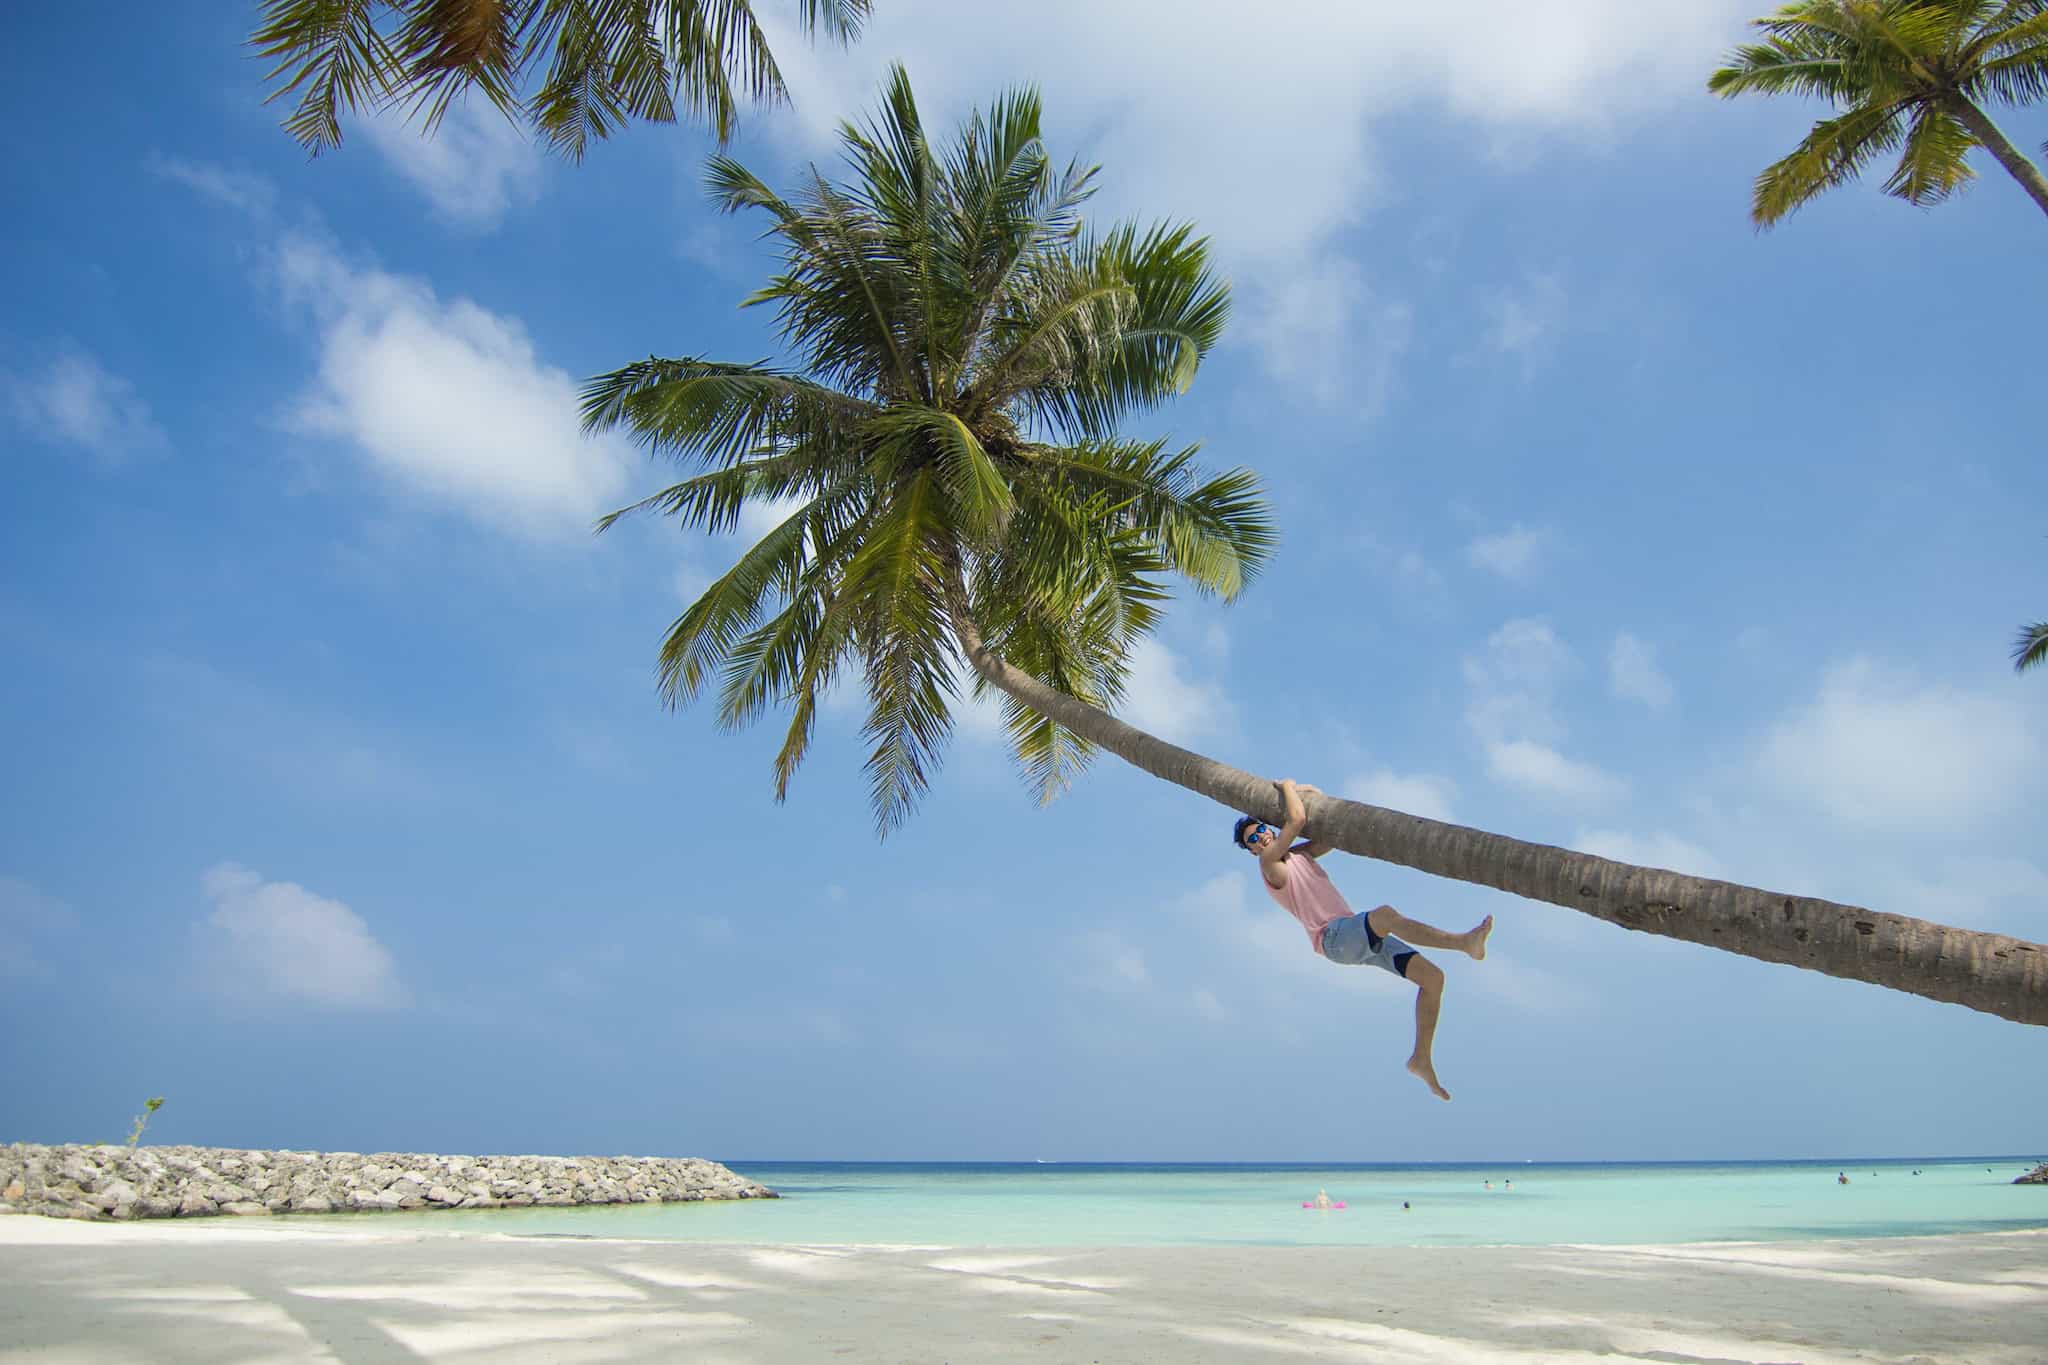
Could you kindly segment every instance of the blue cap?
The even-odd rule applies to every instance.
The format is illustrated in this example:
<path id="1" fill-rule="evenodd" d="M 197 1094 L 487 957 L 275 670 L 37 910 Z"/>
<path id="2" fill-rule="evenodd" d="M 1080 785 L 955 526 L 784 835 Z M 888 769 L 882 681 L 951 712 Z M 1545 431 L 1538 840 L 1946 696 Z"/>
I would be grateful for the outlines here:
<path id="1" fill-rule="evenodd" d="M 1258 817 L 1248 815 L 1238 818 L 1233 828 L 1233 842 L 1240 847 L 1244 847 L 1243 836 L 1247 827 L 1261 822 Z"/>

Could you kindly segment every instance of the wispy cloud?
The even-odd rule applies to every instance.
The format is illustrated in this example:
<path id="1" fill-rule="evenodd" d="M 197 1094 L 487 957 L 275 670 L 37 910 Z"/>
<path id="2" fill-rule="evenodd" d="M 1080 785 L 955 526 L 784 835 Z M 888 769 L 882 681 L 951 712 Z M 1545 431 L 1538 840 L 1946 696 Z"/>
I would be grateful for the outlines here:
<path id="1" fill-rule="evenodd" d="M 400 108 L 390 108 L 361 120 L 366 137 L 398 174 L 427 200 L 437 217 L 455 228 L 479 232 L 495 228 L 510 209 L 533 202 L 540 193 L 546 158 L 521 127 L 501 114 L 483 98 L 471 98 L 454 105 L 431 137 Z"/>
<path id="2" fill-rule="evenodd" d="M 1452 805 L 1457 788 L 1450 779 L 1426 773 L 1403 774 L 1383 767 L 1350 778 L 1341 788 L 1342 795 L 1352 799 L 1430 819 L 1449 822 L 1453 820 Z"/>
<path id="3" fill-rule="evenodd" d="M 145 164 L 151 173 L 185 186 L 203 196 L 253 218 L 264 218 L 271 214 L 277 203 L 277 193 L 271 182 L 255 174 L 230 169 L 214 163 L 155 155 Z"/>
<path id="4" fill-rule="evenodd" d="M 341 1008 L 390 1008 L 406 1003 L 391 953 L 370 932 L 364 920 L 346 905 L 320 896 L 293 882 L 267 882 L 254 871 L 229 861 L 210 868 L 203 877 L 203 889 L 214 907 L 202 925 L 207 951 L 214 960 L 216 985 L 226 993 L 243 997 L 266 997 Z"/>
<path id="5" fill-rule="evenodd" d="M 1527 527 L 1516 522 L 1508 531 L 1479 536 L 1468 544 L 1465 554 L 1469 563 L 1512 581 L 1524 581 L 1533 575 L 1544 552 L 1552 540 L 1552 533 L 1545 529 Z"/>
<path id="6" fill-rule="evenodd" d="M 0 981 L 12 980 L 47 979 L 53 974 L 51 965 L 43 955 L 54 941 L 73 934 L 79 920 L 69 906 L 20 879 L 0 876 Z"/>
<path id="7" fill-rule="evenodd" d="M 2043 736 L 2035 711 L 2011 694 L 1918 683 L 1860 656 L 1829 669 L 1815 698 L 1781 720 L 1764 739 L 1756 763 L 1757 773 L 1783 793 L 1815 804 L 1843 826 L 1899 832 L 1950 831 L 1977 826 L 1995 813 L 2015 808 L 2038 789 Z"/>
<path id="8" fill-rule="evenodd" d="M 1133 650 L 1126 694 L 1116 710 L 1128 723 L 1173 742 L 1188 743 L 1222 729 L 1231 722 L 1233 710 L 1220 685 L 1191 676 L 1181 659 L 1161 642 L 1147 638 Z"/>
<path id="9" fill-rule="evenodd" d="M 1529 791 L 1584 801 L 1613 800 L 1627 793 L 1627 782 L 1591 764 L 1570 759 L 1550 747 L 1524 740 L 1489 743 L 1485 751 L 1488 772 L 1498 780 Z"/>
<path id="10" fill-rule="evenodd" d="M 1625 630 L 1617 634 L 1609 653 L 1609 677 L 1613 694 L 1620 699 L 1637 701 L 1654 710 L 1668 707 L 1676 696 L 1673 684 L 1657 665 L 1653 648 Z"/>
<path id="11" fill-rule="evenodd" d="M 1725 879 L 1726 874 L 1720 861 L 1699 845 L 1662 831 L 1643 836 L 1607 829 L 1589 829 L 1580 831 L 1570 845 L 1574 849 L 1613 861 L 1680 872 L 1709 879 Z"/>
<path id="12" fill-rule="evenodd" d="M 28 372 L 0 375 L 0 387 L 15 424 L 37 443 L 81 449 L 99 470 L 110 471 L 169 449 L 170 441 L 131 382 L 108 371 L 88 352 L 67 341 L 47 365 Z"/>
<path id="13" fill-rule="evenodd" d="M 1488 322 L 1483 337 L 1489 349 L 1517 360 L 1525 380 L 1543 366 L 1554 351 L 1566 318 L 1567 298 L 1561 281 L 1555 275 L 1535 274 L 1487 299 L 1483 307 Z"/>
<path id="14" fill-rule="evenodd" d="M 1578 660 L 1544 619 L 1521 618 L 1508 621 L 1489 637 L 1482 652 L 1466 657 L 1462 665 L 1468 691 L 1467 724 L 1477 738 L 1487 742 L 1523 738 L 1552 743 L 1563 735 L 1563 726 L 1554 713 L 1554 696 L 1561 683 L 1579 672 Z"/>
<path id="15" fill-rule="evenodd" d="M 1488 774 L 1496 781 L 1532 793 L 1584 802 L 1612 800 L 1627 792 L 1627 781 L 1592 764 L 1568 757 L 1557 748 L 1567 732 L 1555 709 L 1559 686 L 1582 671 L 1576 656 L 1542 619 L 1524 618 L 1507 622 L 1490 636 L 1483 652 L 1466 658 L 1463 666 L 1468 688 L 1466 724 L 1482 749 Z"/>

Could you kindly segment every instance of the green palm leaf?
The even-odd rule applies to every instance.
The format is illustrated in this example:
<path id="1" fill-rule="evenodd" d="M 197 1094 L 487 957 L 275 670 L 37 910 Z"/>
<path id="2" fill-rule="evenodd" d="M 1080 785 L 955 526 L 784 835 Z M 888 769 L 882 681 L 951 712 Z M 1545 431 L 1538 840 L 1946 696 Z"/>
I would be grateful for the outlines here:
<path id="1" fill-rule="evenodd" d="M 2048 621 L 2042 621 L 2022 628 L 2017 635 L 2013 649 L 2013 660 L 2016 672 L 2022 672 L 2048 661 Z"/>
<path id="2" fill-rule="evenodd" d="M 249 41 L 261 56 L 273 60 L 271 101 L 299 91 L 301 100 L 284 127 L 315 155 L 342 142 L 341 114 L 402 104 L 430 135 L 456 100 L 476 90 L 508 116 L 522 116 L 555 148 L 573 159 L 632 119 L 663 123 L 675 121 L 677 102 L 725 142 L 733 131 L 741 99 L 788 102 L 787 87 L 749 0 L 264 0 L 263 20 Z M 847 44 L 857 39 L 871 0 L 802 0 L 798 11 L 805 31 Z M 519 92 L 526 72 L 543 64 L 547 72 L 523 101 Z"/>

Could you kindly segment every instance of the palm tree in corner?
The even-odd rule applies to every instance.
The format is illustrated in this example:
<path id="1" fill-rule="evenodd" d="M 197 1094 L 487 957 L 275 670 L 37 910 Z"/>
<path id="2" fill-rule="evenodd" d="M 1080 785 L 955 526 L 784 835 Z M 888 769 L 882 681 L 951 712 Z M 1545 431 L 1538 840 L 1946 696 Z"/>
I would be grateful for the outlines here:
<path id="1" fill-rule="evenodd" d="M 712 158 L 709 188 L 723 209 L 766 214 L 785 266 L 750 302 L 773 305 L 799 368 L 652 357 L 590 380 L 583 391 L 586 430 L 621 429 L 700 472 L 636 504 L 705 530 L 732 529 L 746 503 L 768 502 L 782 519 L 675 620 L 660 649 L 659 680 L 670 705 L 689 703 L 715 674 L 722 724 L 744 726 L 774 702 L 791 714 L 773 769 L 779 798 L 809 745 L 819 699 L 844 674 L 865 683 L 872 805 L 884 835 L 911 812 L 947 739 L 963 662 L 976 693 L 1001 693 L 1012 748 L 1041 796 L 1053 796 L 1099 748 L 1230 808 L 1279 817 L 1274 783 L 1139 731 L 1114 715 L 1131 648 L 1154 626 L 1170 572 L 1228 600 L 1254 578 L 1275 542 L 1251 472 L 1200 473 L 1192 451 L 1119 435 L 1121 421 L 1184 391 L 1222 330 L 1228 291 L 1210 272 L 1205 243 L 1183 225 L 1084 232 L 1079 209 L 1093 191 L 1094 168 L 1056 167 L 1040 141 L 1037 94 L 1014 92 L 971 120 L 943 156 L 930 142 L 901 67 L 892 70 L 879 118 L 840 134 L 855 181 L 835 186 L 813 170 L 793 197 L 780 196 L 731 158 Z M 2008 938 L 1616 862 L 1348 801 L 1311 796 L 1311 829 L 1333 847 L 1561 905 L 1621 925 L 1958 1003 L 2025 1022 L 2048 1023 L 2048 949 Z"/>
<path id="2" fill-rule="evenodd" d="M 341 112 L 402 105 L 432 132 L 456 97 L 477 90 L 508 117 L 527 120 L 560 152 L 579 160 L 591 138 L 602 140 L 630 119 L 673 123 L 679 103 L 726 142 L 733 128 L 740 98 L 785 102 L 788 90 L 749 0 L 264 0 L 263 23 L 249 40 L 260 56 L 274 60 L 272 101 L 299 91 L 301 101 L 283 126 L 315 156 L 342 142 Z M 806 32 L 851 42 L 869 13 L 872 0 L 799 0 L 799 17 Z M 537 89 L 522 93 L 529 72 L 545 65 Z"/>
<path id="3" fill-rule="evenodd" d="M 2048 178 L 2007 138 L 1985 110 L 1986 103 L 2028 104 L 2048 95 L 2048 0 L 1798 0 L 1753 23 L 1764 40 L 1737 48 L 1708 81 L 1708 90 L 1728 98 L 1747 93 L 1817 95 L 1842 111 L 1818 122 L 1792 153 L 1767 167 L 1754 183 L 1752 218 L 1766 228 L 1827 190 L 1853 179 L 1873 160 L 1898 152 L 1898 161 L 1885 182 L 1885 192 L 1918 205 L 1937 204 L 1975 178 L 1966 156 L 1975 147 L 1985 147 L 2047 214 Z"/>

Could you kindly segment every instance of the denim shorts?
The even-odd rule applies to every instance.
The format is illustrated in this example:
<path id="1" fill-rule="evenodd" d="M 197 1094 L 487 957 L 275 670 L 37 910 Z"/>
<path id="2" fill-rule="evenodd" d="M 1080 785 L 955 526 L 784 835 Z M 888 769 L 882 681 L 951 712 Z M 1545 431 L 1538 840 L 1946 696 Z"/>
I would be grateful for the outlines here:
<path id="1" fill-rule="evenodd" d="M 1323 955 L 1331 961 L 1345 965 L 1375 965 L 1405 979 L 1409 963 L 1416 953 L 1406 943 L 1391 935 L 1381 936 L 1372 932 L 1365 915 L 1355 914 L 1331 922 L 1325 928 L 1322 943 Z"/>

